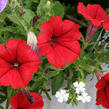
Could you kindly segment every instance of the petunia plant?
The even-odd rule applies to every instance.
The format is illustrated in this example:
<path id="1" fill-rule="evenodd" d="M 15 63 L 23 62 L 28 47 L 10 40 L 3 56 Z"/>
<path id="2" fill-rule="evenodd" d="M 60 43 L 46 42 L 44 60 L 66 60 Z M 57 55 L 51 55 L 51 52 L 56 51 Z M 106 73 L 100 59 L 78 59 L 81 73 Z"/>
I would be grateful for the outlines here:
<path id="1" fill-rule="evenodd" d="M 47 99 L 51 100 L 52 98 L 51 94 L 56 97 L 59 103 L 63 103 L 72 104 L 72 106 L 76 105 L 80 102 L 84 103 L 89 102 L 93 99 L 88 93 L 86 89 L 87 81 L 86 82 L 87 75 L 92 75 L 91 81 L 95 75 L 98 81 L 95 85 L 97 89 L 96 96 L 96 105 L 101 105 L 106 108 L 109 108 L 109 95 L 108 97 L 109 87 L 108 85 L 109 81 L 109 74 L 104 75 L 102 72 L 104 72 L 101 67 L 101 63 L 105 63 L 109 64 L 109 17 L 109 13 L 108 9 L 104 8 L 99 4 L 94 4 L 87 3 L 87 7 L 84 7 L 86 3 L 80 2 L 76 2 L 76 5 L 74 5 L 72 10 L 71 6 L 54 0 L 0 0 L 0 109 L 44 109 L 44 102 L 42 94 L 45 94 Z M 2 105 L 5 103 L 7 105 Z M 83 16 L 79 15 L 82 14 Z"/>

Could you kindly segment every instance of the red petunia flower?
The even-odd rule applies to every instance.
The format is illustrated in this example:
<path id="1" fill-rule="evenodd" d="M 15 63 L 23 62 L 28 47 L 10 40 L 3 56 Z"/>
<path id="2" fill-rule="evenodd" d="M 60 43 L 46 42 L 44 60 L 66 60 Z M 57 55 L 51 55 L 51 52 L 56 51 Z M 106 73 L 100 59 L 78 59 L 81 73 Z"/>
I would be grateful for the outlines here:
<path id="1" fill-rule="evenodd" d="M 57 68 L 65 66 L 67 62 L 71 63 L 75 61 L 75 59 L 79 57 L 80 55 L 80 45 L 78 41 L 76 40 L 80 40 L 81 36 L 80 32 L 79 31 L 79 26 L 73 22 L 69 20 L 64 20 L 62 23 L 62 18 L 59 16 L 54 16 L 56 17 L 51 17 L 50 20 L 43 23 L 42 23 L 41 27 L 40 27 L 43 32 L 40 32 L 39 36 L 38 37 L 38 41 L 39 53 L 43 56 L 47 56 L 48 61 L 54 66 Z"/>
<path id="2" fill-rule="evenodd" d="M 32 103 L 28 102 L 27 98 L 26 98 L 22 92 L 18 92 L 15 96 L 11 97 L 10 101 L 11 107 L 11 109 L 43 109 L 44 102 L 43 101 L 42 96 L 41 96 L 36 93 L 32 92 L 30 93 L 32 97 L 33 100 L 34 98 L 34 102 Z"/>
<path id="3" fill-rule="evenodd" d="M 26 87 L 31 78 L 31 75 L 37 71 L 38 69 L 38 65 L 40 62 L 40 60 L 35 51 L 31 50 L 31 47 L 26 44 L 26 41 L 25 41 L 18 39 L 13 39 L 6 42 L 5 46 L 4 46 L 0 44 L 0 85 L 5 86 L 11 85 L 14 89 L 21 88 L 22 88 Z"/>
<path id="4" fill-rule="evenodd" d="M 94 5 L 88 4 L 86 9 L 82 2 L 79 2 L 78 7 L 78 12 L 83 15 L 86 19 L 91 21 L 94 26 L 101 26 L 102 23 L 105 30 L 109 30 L 109 16 L 107 16 L 107 14 L 103 8 L 98 4 L 92 4 Z"/>
<path id="5" fill-rule="evenodd" d="M 105 108 L 109 108 L 109 73 L 108 73 L 100 79 L 96 85 L 97 90 L 96 101 L 96 105 L 101 105 L 105 107 Z"/>

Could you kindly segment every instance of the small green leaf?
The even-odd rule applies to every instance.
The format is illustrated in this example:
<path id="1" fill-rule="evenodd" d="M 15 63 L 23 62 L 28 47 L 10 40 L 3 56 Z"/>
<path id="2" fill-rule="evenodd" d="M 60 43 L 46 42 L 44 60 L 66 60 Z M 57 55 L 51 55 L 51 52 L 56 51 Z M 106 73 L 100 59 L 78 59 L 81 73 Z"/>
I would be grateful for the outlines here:
<path id="1" fill-rule="evenodd" d="M 62 72 L 61 71 L 58 75 L 53 78 L 51 86 L 52 88 L 52 93 L 53 95 L 59 90 L 62 85 L 64 81 L 64 73 Z"/>
<path id="2" fill-rule="evenodd" d="M 48 81 L 46 79 L 42 77 L 43 78 L 38 79 L 32 86 L 32 90 L 36 89 L 44 84 L 45 81 Z"/>
<path id="3" fill-rule="evenodd" d="M 29 9 L 24 9 L 24 13 L 23 17 L 26 22 L 28 22 L 29 25 L 31 21 L 35 15 L 34 12 Z"/>
<path id="4" fill-rule="evenodd" d="M 59 74 L 59 71 L 49 71 L 47 75 L 46 76 L 48 79 L 53 77 Z"/>
<path id="5" fill-rule="evenodd" d="M 64 9 L 60 2 L 58 1 L 52 6 L 54 7 L 52 7 L 55 14 L 55 16 L 59 16 L 63 17 L 64 15 Z"/>

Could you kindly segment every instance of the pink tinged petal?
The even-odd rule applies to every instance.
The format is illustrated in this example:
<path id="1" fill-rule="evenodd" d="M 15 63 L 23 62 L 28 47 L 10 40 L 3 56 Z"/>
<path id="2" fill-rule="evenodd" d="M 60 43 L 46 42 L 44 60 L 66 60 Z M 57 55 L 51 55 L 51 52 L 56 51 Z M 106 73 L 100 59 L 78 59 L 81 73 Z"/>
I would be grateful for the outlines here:
<path id="1" fill-rule="evenodd" d="M 62 18 L 60 16 L 56 16 L 54 17 L 50 17 L 50 21 L 52 25 L 53 31 L 53 36 L 58 36 L 62 34 Z"/>
<path id="2" fill-rule="evenodd" d="M 5 74 L 1 77 L 0 78 L 0 85 L 7 86 L 11 85 L 14 89 L 21 88 L 25 88 L 25 86 L 21 77 L 18 71 L 19 70 L 13 69 L 11 70 L 10 70 Z"/>
<path id="3" fill-rule="evenodd" d="M 1 77 L 7 73 L 11 68 L 10 64 L 1 58 L 0 59 L 0 77 Z"/>
<path id="4" fill-rule="evenodd" d="M 11 39 L 13 40 L 8 40 L 5 45 L 7 50 L 7 51 L 13 59 L 16 59 L 17 54 L 17 50 L 18 44 L 19 44 L 21 40 L 19 39 Z"/>
<path id="5" fill-rule="evenodd" d="M 36 62 L 28 62 L 30 63 L 26 63 L 22 64 L 19 70 L 20 75 L 25 85 L 26 87 L 29 82 L 33 73 L 36 73 L 39 67 L 38 68 L 38 63 Z"/>
<path id="6" fill-rule="evenodd" d="M 78 9 L 78 13 L 82 14 L 87 20 L 90 20 L 91 18 L 89 14 L 87 9 L 86 8 L 83 4 L 82 2 L 79 2 L 77 9 Z"/>

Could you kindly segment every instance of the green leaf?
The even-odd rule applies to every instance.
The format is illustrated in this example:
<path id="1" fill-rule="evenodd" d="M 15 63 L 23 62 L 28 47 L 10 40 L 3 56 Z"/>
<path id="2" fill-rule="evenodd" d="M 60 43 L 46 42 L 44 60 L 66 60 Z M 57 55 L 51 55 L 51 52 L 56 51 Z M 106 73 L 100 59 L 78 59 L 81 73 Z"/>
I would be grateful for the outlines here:
<path id="1" fill-rule="evenodd" d="M 28 22 L 30 24 L 31 21 L 35 15 L 34 12 L 29 9 L 24 9 L 24 15 L 23 16 L 26 22 Z"/>
<path id="2" fill-rule="evenodd" d="M 64 15 L 64 9 L 62 5 L 58 0 L 53 6 L 52 8 L 55 14 L 55 16 L 59 16 L 63 17 Z"/>
<path id="3" fill-rule="evenodd" d="M 8 109 L 10 103 L 10 99 L 13 91 L 13 88 L 10 86 L 8 86 L 7 91 L 7 98 L 6 109 Z"/>
<path id="4" fill-rule="evenodd" d="M 53 77 L 59 74 L 59 71 L 49 71 L 47 75 L 46 76 L 48 79 Z"/>
<path id="5" fill-rule="evenodd" d="M 64 81 L 64 73 L 62 72 L 61 71 L 58 75 L 53 78 L 51 86 L 52 88 L 52 93 L 53 95 L 56 94 L 56 93 L 60 88 L 62 85 Z"/>
<path id="6" fill-rule="evenodd" d="M 43 78 L 43 77 L 39 79 L 32 85 L 32 90 L 37 89 L 37 88 L 42 86 L 43 85 L 46 80 L 47 82 L 46 78 Z"/>

